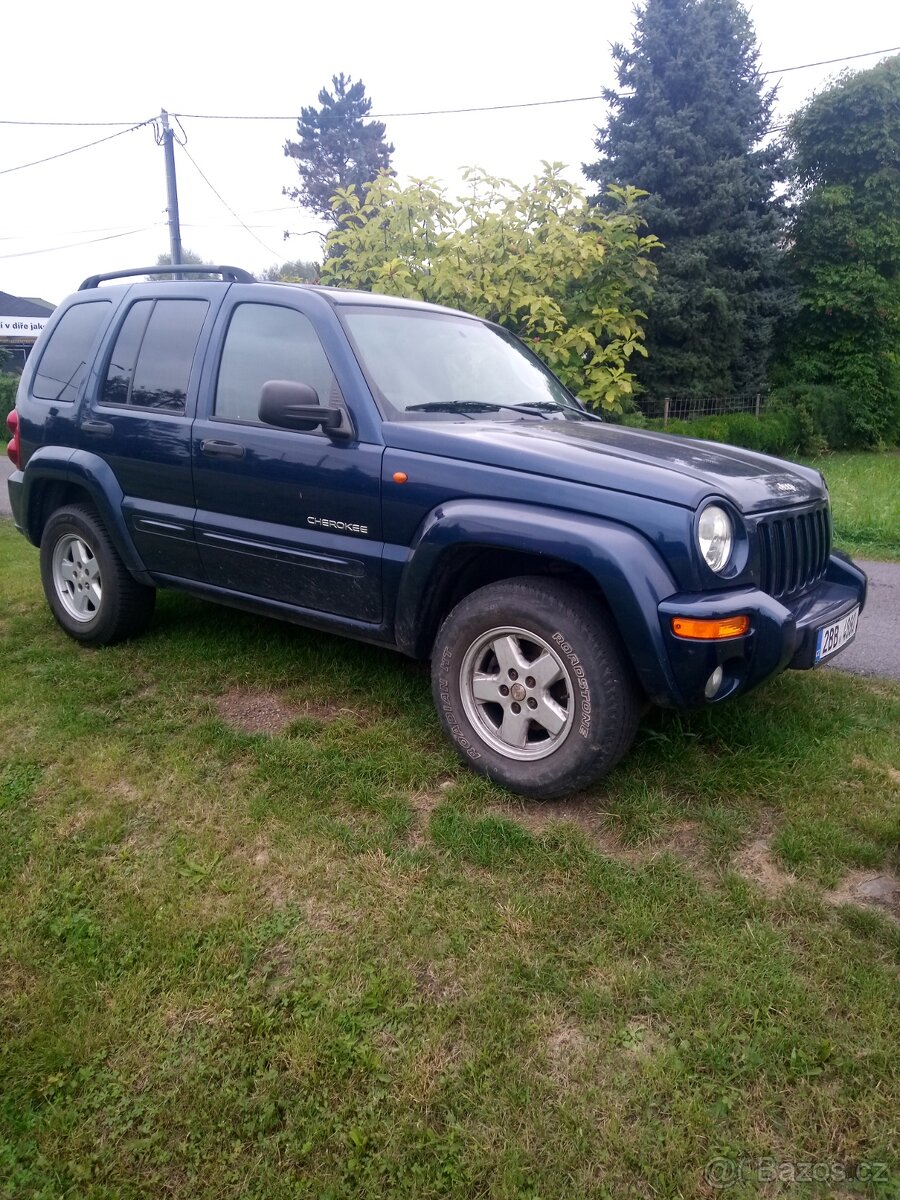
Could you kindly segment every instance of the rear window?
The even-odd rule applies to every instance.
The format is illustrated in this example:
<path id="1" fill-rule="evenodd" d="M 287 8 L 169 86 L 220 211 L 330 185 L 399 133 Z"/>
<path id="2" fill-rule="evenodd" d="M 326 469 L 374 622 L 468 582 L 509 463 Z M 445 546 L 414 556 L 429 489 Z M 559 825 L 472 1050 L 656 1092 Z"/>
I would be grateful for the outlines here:
<path id="1" fill-rule="evenodd" d="M 192 365 L 203 324 L 209 307 L 205 300 L 138 300 L 129 310 L 116 338 L 101 396 L 102 403 L 164 410 L 183 414 Z"/>
<path id="2" fill-rule="evenodd" d="M 52 331 L 33 379 L 31 391 L 36 398 L 70 403 L 75 400 L 93 359 L 94 348 L 99 332 L 109 315 L 111 305 L 109 301 L 95 301 L 76 304 L 66 310 Z"/>

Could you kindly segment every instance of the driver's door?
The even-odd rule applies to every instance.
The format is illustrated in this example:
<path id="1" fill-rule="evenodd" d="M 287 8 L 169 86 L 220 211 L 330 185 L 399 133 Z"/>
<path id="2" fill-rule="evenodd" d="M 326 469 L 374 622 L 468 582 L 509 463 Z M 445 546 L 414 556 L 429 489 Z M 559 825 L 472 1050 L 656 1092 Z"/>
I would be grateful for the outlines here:
<path id="1" fill-rule="evenodd" d="M 195 524 L 199 553 L 208 582 L 233 593 L 285 602 L 306 609 L 377 623 L 382 619 L 380 467 L 384 446 L 361 442 L 354 431 L 349 436 L 331 437 L 320 428 L 307 433 L 261 424 L 258 414 L 263 383 L 276 378 L 313 386 L 322 405 L 344 406 L 344 394 L 322 342 L 322 314 L 303 312 L 303 293 L 285 291 L 284 301 L 256 300 L 253 285 L 234 285 L 221 312 L 200 408 L 193 427 L 192 457 L 197 510 Z"/>

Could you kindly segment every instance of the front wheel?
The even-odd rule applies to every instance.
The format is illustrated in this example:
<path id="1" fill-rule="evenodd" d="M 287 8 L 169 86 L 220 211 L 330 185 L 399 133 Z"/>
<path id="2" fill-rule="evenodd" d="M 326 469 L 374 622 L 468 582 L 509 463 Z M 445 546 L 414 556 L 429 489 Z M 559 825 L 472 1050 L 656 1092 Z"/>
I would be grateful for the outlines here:
<path id="1" fill-rule="evenodd" d="M 44 528 L 40 546 L 41 577 L 46 598 L 57 622 L 74 640 L 93 645 L 106 645 L 143 632 L 152 617 L 156 590 L 136 582 L 126 568 L 94 508 L 85 504 L 72 504 L 53 513 Z"/>
<path id="2" fill-rule="evenodd" d="M 485 586 L 462 600 L 444 621 L 437 638 L 432 662 L 433 694 L 443 726 L 463 759 L 476 771 L 522 795 L 549 800 L 577 792 L 614 767 L 632 744 L 640 718 L 640 693 L 611 617 L 601 602 L 572 585 L 543 578 L 522 577 Z"/>

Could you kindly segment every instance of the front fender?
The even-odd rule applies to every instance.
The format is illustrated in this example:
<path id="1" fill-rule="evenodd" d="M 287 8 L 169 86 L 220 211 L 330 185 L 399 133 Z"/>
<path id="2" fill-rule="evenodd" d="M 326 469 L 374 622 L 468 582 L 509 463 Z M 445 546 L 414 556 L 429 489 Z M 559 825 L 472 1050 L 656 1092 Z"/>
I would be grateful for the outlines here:
<path id="1" fill-rule="evenodd" d="M 444 503 L 430 513 L 418 530 L 402 574 L 398 593 L 395 632 L 398 648 L 418 658 L 430 654 L 426 621 L 429 599 L 442 576 L 442 559 L 455 548 L 501 549 L 541 556 L 569 563 L 587 572 L 602 590 L 643 688 L 652 700 L 663 704 L 676 690 L 658 620 L 658 603 L 679 590 L 660 555 L 644 537 L 628 527 L 605 519 L 512 502 L 461 500 Z"/>
<path id="2" fill-rule="evenodd" d="M 124 519 L 122 506 L 124 495 L 110 466 L 99 456 L 85 451 L 62 447 L 40 447 L 30 457 L 18 481 L 17 522 L 29 540 L 36 545 L 40 545 L 40 525 L 42 513 L 41 490 L 49 483 L 73 485 L 83 490 L 90 498 L 127 569 L 141 583 L 152 584 L 151 579 L 136 549 Z"/>

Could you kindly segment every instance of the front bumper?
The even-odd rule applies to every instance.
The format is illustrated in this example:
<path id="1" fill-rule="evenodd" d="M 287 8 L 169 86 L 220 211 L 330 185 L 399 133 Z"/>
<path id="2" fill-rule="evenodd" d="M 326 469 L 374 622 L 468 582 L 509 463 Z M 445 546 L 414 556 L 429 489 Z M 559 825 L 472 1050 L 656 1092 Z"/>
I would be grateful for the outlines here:
<path id="1" fill-rule="evenodd" d="M 788 668 L 809 670 L 814 664 L 818 628 L 838 620 L 866 600 L 867 581 L 865 573 L 843 554 L 832 553 L 824 577 L 806 591 L 781 602 L 754 588 L 712 593 L 675 595 L 659 604 L 659 617 L 677 693 L 671 700 L 677 707 L 695 707 L 720 701 L 746 691 Z M 750 630 L 742 636 L 719 641 L 698 641 L 677 637 L 671 629 L 672 618 L 720 619 L 739 614 L 750 616 Z M 722 667 L 723 681 L 711 700 L 707 698 L 703 689 L 716 667 Z"/>

